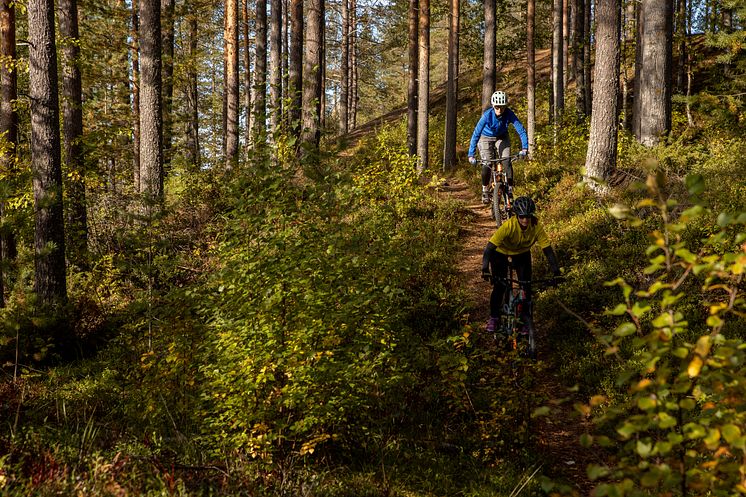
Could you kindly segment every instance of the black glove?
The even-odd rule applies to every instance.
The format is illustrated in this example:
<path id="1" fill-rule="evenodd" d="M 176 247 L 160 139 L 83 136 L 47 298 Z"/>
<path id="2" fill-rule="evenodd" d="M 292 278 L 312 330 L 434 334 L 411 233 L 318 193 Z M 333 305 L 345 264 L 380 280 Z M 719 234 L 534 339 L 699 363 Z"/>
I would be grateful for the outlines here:
<path id="1" fill-rule="evenodd" d="M 551 281 L 551 286 L 556 287 L 562 282 L 564 281 L 564 278 L 561 273 L 558 267 L 553 270 L 553 277 Z"/>
<path id="2" fill-rule="evenodd" d="M 492 277 L 491 273 L 490 272 L 489 267 L 484 267 L 483 266 L 481 275 L 483 280 L 487 281 L 491 281 Z"/>

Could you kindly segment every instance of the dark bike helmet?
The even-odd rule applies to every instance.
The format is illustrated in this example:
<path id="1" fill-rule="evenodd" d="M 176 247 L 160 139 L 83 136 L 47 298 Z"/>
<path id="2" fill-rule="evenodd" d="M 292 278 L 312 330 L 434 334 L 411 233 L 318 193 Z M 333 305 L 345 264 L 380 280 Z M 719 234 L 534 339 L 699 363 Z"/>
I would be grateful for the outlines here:
<path id="1" fill-rule="evenodd" d="M 536 206 L 533 200 L 529 197 L 525 196 L 521 196 L 514 201 L 512 209 L 514 213 L 518 216 L 535 216 Z"/>

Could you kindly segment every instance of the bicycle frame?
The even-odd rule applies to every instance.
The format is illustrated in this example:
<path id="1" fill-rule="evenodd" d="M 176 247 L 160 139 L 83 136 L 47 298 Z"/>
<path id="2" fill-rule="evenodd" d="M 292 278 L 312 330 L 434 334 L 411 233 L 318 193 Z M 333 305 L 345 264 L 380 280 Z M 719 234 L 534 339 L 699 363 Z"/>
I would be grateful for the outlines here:
<path id="1" fill-rule="evenodd" d="M 491 181 L 489 193 L 490 197 L 491 215 L 498 227 L 512 215 L 511 208 L 511 201 L 508 190 L 507 173 L 503 167 L 503 162 L 515 160 L 519 155 L 502 158 L 490 159 L 482 159 L 482 164 L 490 167 L 491 173 Z"/>
<path id="2" fill-rule="evenodd" d="M 537 352 L 536 332 L 533 320 L 533 300 L 526 299 L 525 287 L 529 285 L 534 286 L 549 286 L 555 279 L 518 280 L 510 258 L 508 264 L 508 273 L 507 278 L 497 278 L 498 281 L 506 285 L 506 291 L 503 297 L 501 321 L 498 330 L 508 341 L 508 346 L 513 350 L 519 350 L 519 343 L 525 341 L 526 347 L 525 354 L 535 360 Z"/>

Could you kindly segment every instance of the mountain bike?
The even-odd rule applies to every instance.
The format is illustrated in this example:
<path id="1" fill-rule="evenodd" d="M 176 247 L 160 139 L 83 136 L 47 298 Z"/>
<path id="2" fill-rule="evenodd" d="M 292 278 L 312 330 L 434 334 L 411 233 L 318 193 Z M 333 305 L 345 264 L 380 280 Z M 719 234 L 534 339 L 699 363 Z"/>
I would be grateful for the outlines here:
<path id="1" fill-rule="evenodd" d="M 503 222 L 509 218 L 511 214 L 512 192 L 508 184 L 507 177 L 507 173 L 503 166 L 503 162 L 517 159 L 519 154 L 507 157 L 491 159 L 481 159 L 481 163 L 489 167 L 491 171 L 491 182 L 489 186 L 489 191 L 491 210 L 491 217 L 495 220 L 496 226 L 499 228 Z"/>
<path id="2" fill-rule="evenodd" d="M 508 276 L 504 278 L 495 278 L 495 283 L 500 282 L 506 285 L 507 289 L 503 297 L 501 319 L 495 330 L 495 340 L 506 339 L 508 348 L 534 360 L 537 355 L 536 331 L 533 319 L 533 301 L 526 298 L 525 288 L 529 285 L 535 290 L 557 285 L 562 278 L 552 278 L 528 280 L 518 280 L 511 260 L 509 258 L 508 269 Z"/>

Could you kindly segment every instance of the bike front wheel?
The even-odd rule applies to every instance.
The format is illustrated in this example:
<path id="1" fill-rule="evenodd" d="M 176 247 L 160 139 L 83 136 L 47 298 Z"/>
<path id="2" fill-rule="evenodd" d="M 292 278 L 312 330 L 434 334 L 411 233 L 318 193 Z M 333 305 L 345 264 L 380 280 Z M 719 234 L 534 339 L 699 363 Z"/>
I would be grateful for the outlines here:
<path id="1" fill-rule="evenodd" d="M 500 227 L 503 221 L 507 220 L 508 214 L 507 206 L 505 200 L 505 192 L 503 183 L 497 183 L 493 191 L 492 204 L 491 210 L 493 218 L 498 228 Z"/>

